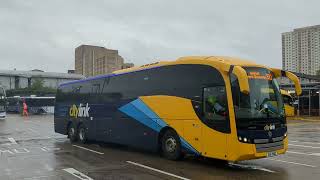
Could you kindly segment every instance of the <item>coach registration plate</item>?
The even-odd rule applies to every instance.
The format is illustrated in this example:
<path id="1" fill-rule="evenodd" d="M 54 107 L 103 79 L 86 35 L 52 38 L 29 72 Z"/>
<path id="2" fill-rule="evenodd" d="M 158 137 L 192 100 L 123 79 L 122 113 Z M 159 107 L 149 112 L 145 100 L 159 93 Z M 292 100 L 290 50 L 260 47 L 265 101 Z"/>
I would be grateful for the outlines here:
<path id="1" fill-rule="evenodd" d="M 267 157 L 270 157 L 277 156 L 277 152 L 273 151 L 275 152 L 267 152 Z"/>

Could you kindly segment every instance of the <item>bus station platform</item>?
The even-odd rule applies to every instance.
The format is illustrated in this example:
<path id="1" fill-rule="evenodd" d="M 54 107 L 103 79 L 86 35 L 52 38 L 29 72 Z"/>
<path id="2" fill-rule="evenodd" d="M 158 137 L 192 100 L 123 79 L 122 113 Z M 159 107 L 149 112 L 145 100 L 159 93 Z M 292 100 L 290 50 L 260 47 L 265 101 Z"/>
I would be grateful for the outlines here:
<path id="1" fill-rule="evenodd" d="M 296 120 L 309 121 L 313 121 L 318 122 L 316 121 L 320 122 L 320 116 L 295 116 L 291 117 L 287 117 L 287 120 Z"/>

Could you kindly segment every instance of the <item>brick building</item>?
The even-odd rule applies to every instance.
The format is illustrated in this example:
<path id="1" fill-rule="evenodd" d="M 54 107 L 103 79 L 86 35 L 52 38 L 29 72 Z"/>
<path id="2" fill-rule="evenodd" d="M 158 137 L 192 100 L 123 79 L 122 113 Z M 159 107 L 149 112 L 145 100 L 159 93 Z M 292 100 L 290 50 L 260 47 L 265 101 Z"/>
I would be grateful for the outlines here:
<path id="1" fill-rule="evenodd" d="M 134 65 L 131 63 L 124 63 L 124 59 L 119 55 L 118 50 L 106 49 L 108 48 L 103 47 L 88 45 L 81 45 L 75 49 L 75 73 L 77 74 L 81 74 L 87 77 L 92 76 L 94 76 L 102 74 L 108 74 L 113 72 L 114 71 L 129 67 L 131 67 Z"/>

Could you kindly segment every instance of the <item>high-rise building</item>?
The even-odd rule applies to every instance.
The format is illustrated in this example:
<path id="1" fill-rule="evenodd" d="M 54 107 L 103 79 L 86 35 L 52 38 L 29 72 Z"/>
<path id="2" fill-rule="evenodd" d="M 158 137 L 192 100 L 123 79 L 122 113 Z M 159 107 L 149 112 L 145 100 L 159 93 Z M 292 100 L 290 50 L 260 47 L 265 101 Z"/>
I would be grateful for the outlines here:
<path id="1" fill-rule="evenodd" d="M 282 33 L 282 66 L 284 70 L 292 71 L 309 75 L 316 75 L 320 68 L 320 25 L 315 25 L 317 26 L 312 26 L 294 29 L 293 31 L 289 32 Z"/>
<path id="2" fill-rule="evenodd" d="M 98 75 L 103 74 L 107 74 L 117 70 L 123 69 L 124 61 L 124 59 L 118 54 L 118 50 L 106 49 L 108 48 L 103 47 L 88 45 L 81 45 L 75 49 L 75 73 L 85 75 L 86 77 Z"/>

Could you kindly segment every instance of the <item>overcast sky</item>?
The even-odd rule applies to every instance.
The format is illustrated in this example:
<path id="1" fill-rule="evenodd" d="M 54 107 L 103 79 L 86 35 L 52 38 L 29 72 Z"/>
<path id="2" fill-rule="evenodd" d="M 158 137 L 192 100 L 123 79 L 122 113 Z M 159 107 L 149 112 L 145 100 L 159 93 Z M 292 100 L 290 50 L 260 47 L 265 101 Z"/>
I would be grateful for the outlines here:
<path id="1" fill-rule="evenodd" d="M 65 72 L 69 69 L 74 69 L 74 48 L 82 44 L 91 44 L 119 50 L 120 55 L 124 57 L 126 61 L 140 65 L 160 60 L 173 60 L 181 56 L 194 55 L 224 55 L 241 57 L 250 59 L 262 64 L 275 67 L 281 67 L 281 33 L 299 27 L 320 24 L 320 1 L 316 0 L 301 1 L 289 0 L 233 0 L 127 0 L 1 0 L 0 7 L 0 69 L 30 70 L 35 68 L 47 71 Z"/>

